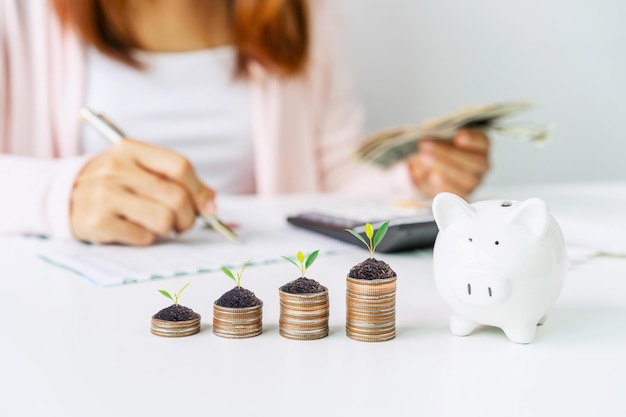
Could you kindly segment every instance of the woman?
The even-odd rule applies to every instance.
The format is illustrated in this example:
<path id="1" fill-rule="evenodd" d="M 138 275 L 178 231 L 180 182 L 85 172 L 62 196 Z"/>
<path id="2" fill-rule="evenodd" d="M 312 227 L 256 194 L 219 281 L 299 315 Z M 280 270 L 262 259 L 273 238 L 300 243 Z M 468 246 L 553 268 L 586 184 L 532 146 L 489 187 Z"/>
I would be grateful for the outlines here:
<path id="1" fill-rule="evenodd" d="M 419 153 L 398 169 L 384 174 L 354 165 L 350 158 L 361 133 L 362 112 L 355 101 L 340 44 L 342 38 L 332 0 L 70 0 L 38 1 L 0 0 L 0 192 L 7 198 L 0 209 L 0 232 L 39 233 L 96 242 L 145 245 L 173 230 L 181 233 L 192 226 L 196 213 L 214 213 L 214 192 L 277 194 L 281 193 L 348 190 L 356 193 L 377 188 L 396 193 L 418 188 L 428 197 L 444 189 L 466 195 L 477 186 L 488 167 L 488 139 L 482 134 L 460 131 L 452 144 L 423 142 Z M 77 114 L 84 105 L 113 119 L 132 138 L 107 148 L 90 128 L 80 126 Z"/>

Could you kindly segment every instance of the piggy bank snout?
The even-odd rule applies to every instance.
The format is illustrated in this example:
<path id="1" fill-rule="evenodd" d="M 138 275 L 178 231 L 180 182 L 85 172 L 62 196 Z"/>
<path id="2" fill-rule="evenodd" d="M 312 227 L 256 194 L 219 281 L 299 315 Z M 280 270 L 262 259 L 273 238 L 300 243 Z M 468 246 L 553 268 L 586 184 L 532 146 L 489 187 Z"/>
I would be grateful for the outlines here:
<path id="1" fill-rule="evenodd" d="M 455 292 L 458 299 L 465 304 L 474 305 L 482 305 L 497 304 L 505 302 L 509 299 L 511 292 L 511 284 L 509 279 L 504 274 L 488 270 L 472 270 L 463 272 L 459 279 L 455 280 Z"/>

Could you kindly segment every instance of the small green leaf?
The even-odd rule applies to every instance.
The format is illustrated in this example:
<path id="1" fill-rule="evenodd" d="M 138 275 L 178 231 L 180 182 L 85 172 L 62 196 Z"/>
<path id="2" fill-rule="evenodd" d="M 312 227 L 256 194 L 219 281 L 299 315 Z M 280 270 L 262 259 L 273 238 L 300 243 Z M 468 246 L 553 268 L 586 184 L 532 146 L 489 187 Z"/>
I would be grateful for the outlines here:
<path id="1" fill-rule="evenodd" d="M 158 290 L 161 294 L 173 301 L 175 301 L 174 299 L 167 291 L 163 290 Z"/>
<path id="2" fill-rule="evenodd" d="M 365 228 L 365 233 L 367 237 L 371 240 L 373 236 L 374 232 L 373 226 L 370 223 L 366 223 Z"/>
<path id="3" fill-rule="evenodd" d="M 234 275 L 228 268 L 224 267 L 221 268 L 221 269 L 228 277 L 236 282 L 238 282 L 237 281 Z"/>
<path id="4" fill-rule="evenodd" d="M 373 242 L 373 249 L 375 249 L 382 240 L 387 232 L 389 225 L 389 221 L 385 221 L 380 227 L 377 231 L 374 237 Z"/>
<path id="5" fill-rule="evenodd" d="M 299 270 L 300 268 L 300 267 L 294 260 L 290 258 L 285 256 L 280 256 L 284 259 L 288 261 L 298 268 Z"/>
<path id="6" fill-rule="evenodd" d="M 248 267 L 251 261 L 253 259 L 251 258 L 245 262 L 239 274 L 239 276 L 241 276 L 246 268 L 247 268 L 247 265 Z"/>
<path id="7" fill-rule="evenodd" d="M 306 268 L 308 269 L 313 263 L 316 259 L 319 253 L 319 250 L 315 250 L 315 251 L 310 253 L 306 260 L 305 267 Z"/>
<path id="8" fill-rule="evenodd" d="M 344 229 L 347 231 L 357 238 L 369 249 L 369 243 L 365 241 L 365 240 L 361 235 L 354 231 L 350 229 Z"/>
<path id="9" fill-rule="evenodd" d="M 180 296 L 185 289 L 190 285 L 190 282 L 186 283 L 179 291 L 178 294 L 179 298 Z"/>
<path id="10" fill-rule="evenodd" d="M 299 251 L 297 253 L 297 258 L 298 260 L 301 264 L 304 263 L 305 259 L 305 256 L 303 252 Z"/>

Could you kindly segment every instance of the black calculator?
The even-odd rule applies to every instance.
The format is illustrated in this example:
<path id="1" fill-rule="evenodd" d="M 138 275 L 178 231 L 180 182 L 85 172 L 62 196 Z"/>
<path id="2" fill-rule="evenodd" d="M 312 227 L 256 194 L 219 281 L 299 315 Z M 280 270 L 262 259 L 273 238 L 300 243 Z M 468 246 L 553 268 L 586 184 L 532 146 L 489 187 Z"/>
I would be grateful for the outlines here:
<path id="1" fill-rule="evenodd" d="M 423 202 L 400 202 L 398 203 L 387 203 L 351 204 L 332 206 L 288 216 L 287 221 L 292 225 L 303 228 L 353 244 L 362 246 L 361 242 L 344 229 L 351 229 L 358 233 L 367 240 L 365 233 L 365 224 L 370 223 L 376 231 L 385 221 L 390 221 L 387 233 L 376 249 L 377 252 L 386 253 L 433 247 L 438 231 L 430 204 Z"/>

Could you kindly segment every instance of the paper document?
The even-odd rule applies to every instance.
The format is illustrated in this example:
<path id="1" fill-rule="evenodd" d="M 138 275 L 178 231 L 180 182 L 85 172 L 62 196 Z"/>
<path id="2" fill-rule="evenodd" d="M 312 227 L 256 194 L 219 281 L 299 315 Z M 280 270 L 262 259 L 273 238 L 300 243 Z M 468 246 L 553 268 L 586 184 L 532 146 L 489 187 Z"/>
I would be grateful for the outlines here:
<path id="1" fill-rule="evenodd" d="M 294 256 L 298 250 L 307 253 L 320 248 L 320 255 L 359 250 L 353 245 L 295 228 L 287 223 L 284 216 L 273 208 L 260 202 L 255 204 L 241 204 L 237 207 L 219 207 L 227 221 L 233 221 L 239 225 L 237 232 L 241 238 L 241 242 L 235 243 L 226 240 L 215 231 L 203 229 L 200 224 L 194 229 L 176 238 L 165 239 L 150 247 L 132 247 L 117 245 L 90 245 L 77 242 L 52 240 L 42 242 L 40 255 L 44 260 L 77 273 L 97 286 L 105 287 L 190 274 L 215 271 L 224 266 L 237 269 L 251 258 L 251 265 L 285 261 L 280 256 Z"/>

